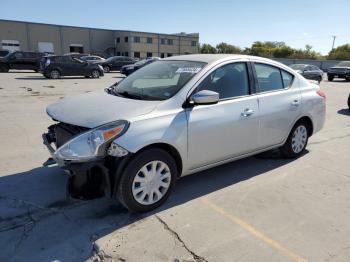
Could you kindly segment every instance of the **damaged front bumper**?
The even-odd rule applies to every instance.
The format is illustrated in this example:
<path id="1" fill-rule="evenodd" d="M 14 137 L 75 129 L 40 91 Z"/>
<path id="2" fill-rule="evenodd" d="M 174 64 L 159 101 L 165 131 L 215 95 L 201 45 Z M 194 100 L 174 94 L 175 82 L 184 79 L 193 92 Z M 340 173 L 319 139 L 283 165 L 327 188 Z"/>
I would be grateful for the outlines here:
<path id="1" fill-rule="evenodd" d="M 43 165 L 48 166 L 54 165 L 56 164 L 69 174 L 68 185 L 67 184 L 68 195 L 74 198 L 83 199 L 91 199 L 103 196 L 112 196 L 113 190 L 112 183 L 115 183 L 117 166 L 115 164 L 125 157 L 129 152 L 112 142 L 106 148 L 106 153 L 102 156 L 98 156 L 93 158 L 77 160 L 67 159 L 61 158 L 57 151 L 63 144 L 70 141 L 75 137 L 80 134 L 78 131 L 76 133 L 72 132 L 68 135 L 66 134 L 62 135 L 59 124 L 49 126 L 47 133 L 42 134 L 43 143 L 47 148 L 51 156 Z M 65 125 L 65 130 L 68 128 Z"/>

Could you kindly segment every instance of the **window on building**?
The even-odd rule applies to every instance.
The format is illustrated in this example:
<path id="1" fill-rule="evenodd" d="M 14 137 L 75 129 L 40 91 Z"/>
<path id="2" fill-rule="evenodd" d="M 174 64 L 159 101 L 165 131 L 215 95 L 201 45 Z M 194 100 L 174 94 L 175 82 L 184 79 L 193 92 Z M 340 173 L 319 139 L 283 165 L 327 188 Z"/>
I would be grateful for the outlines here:
<path id="1" fill-rule="evenodd" d="M 127 42 L 128 42 L 128 37 L 126 37 L 128 36 L 124 37 L 124 41 Z"/>
<path id="2" fill-rule="evenodd" d="M 258 81 L 259 87 L 259 91 L 261 92 L 265 92 L 277 90 L 285 88 L 284 87 L 284 86 L 280 69 L 271 65 L 261 64 L 256 63 L 254 66 L 256 73 Z M 288 81 L 286 78 L 286 83 L 288 83 Z"/>
<path id="3" fill-rule="evenodd" d="M 77 44 L 71 44 L 70 47 L 70 52 L 73 53 L 84 53 L 84 50 L 83 45 Z"/>
<path id="4" fill-rule="evenodd" d="M 153 39 L 151 37 L 147 37 L 147 42 L 148 44 L 152 44 L 153 43 Z"/>
<path id="5" fill-rule="evenodd" d="M 197 42 L 195 41 L 191 41 L 191 46 L 193 47 L 197 46 Z"/>
<path id="6" fill-rule="evenodd" d="M 161 40 L 161 44 L 164 45 L 165 43 L 165 39 L 163 37 Z"/>
<path id="7" fill-rule="evenodd" d="M 123 54 L 127 57 L 130 55 L 128 54 L 130 53 L 126 52 Z"/>
<path id="8" fill-rule="evenodd" d="M 152 57 L 153 56 L 152 52 L 147 52 L 147 57 Z"/>
<path id="9" fill-rule="evenodd" d="M 164 58 L 165 56 L 165 54 L 163 53 L 161 53 L 161 58 Z"/>
<path id="10" fill-rule="evenodd" d="M 120 43 L 120 37 L 117 37 L 116 40 L 117 43 Z"/>
<path id="11" fill-rule="evenodd" d="M 134 52 L 134 57 L 136 58 L 140 58 L 140 52 Z"/>
<path id="12" fill-rule="evenodd" d="M 220 99 L 225 99 L 242 96 L 249 95 L 249 84 L 248 77 L 247 68 L 245 63 L 233 63 L 231 64 L 225 65 L 217 69 L 204 79 L 198 87 L 197 90 L 209 90 L 214 91 L 219 93 Z"/>
<path id="13" fill-rule="evenodd" d="M 173 45 L 173 39 L 168 39 L 167 43 L 168 41 L 168 45 Z"/>
<path id="14" fill-rule="evenodd" d="M 117 53 L 117 56 L 120 56 L 121 54 L 119 50 Z"/>
<path id="15" fill-rule="evenodd" d="M 139 36 L 135 36 L 134 39 L 135 44 L 136 43 L 140 43 L 140 37 Z"/>
<path id="16" fill-rule="evenodd" d="M 167 57 L 170 57 L 174 55 L 171 53 L 167 53 Z"/>

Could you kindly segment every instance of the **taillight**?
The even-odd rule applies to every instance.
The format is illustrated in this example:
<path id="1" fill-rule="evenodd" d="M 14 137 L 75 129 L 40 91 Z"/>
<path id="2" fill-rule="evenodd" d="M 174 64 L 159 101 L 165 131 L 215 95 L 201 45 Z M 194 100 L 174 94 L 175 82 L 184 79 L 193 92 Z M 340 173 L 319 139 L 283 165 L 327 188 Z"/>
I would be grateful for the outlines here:
<path id="1" fill-rule="evenodd" d="M 324 98 L 326 98 L 326 94 L 322 91 L 321 90 L 317 90 L 316 93 L 320 96 Z"/>

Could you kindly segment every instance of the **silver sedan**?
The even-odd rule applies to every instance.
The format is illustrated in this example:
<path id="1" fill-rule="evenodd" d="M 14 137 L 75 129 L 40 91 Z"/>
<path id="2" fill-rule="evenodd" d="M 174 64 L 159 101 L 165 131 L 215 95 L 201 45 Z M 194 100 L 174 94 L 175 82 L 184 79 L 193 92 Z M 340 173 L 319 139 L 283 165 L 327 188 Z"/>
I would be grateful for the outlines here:
<path id="1" fill-rule="evenodd" d="M 325 94 L 320 90 L 319 86 L 309 82 L 290 68 L 272 60 L 256 57 L 237 55 L 187 55 L 163 59 L 142 68 L 120 82 L 104 90 L 88 93 L 75 97 L 63 99 L 47 108 L 48 115 L 56 121 L 42 137 L 52 156 L 48 164 L 56 163 L 71 174 L 68 187 L 72 196 L 91 198 L 105 195 L 116 199 L 132 212 L 152 210 L 162 204 L 168 197 L 178 178 L 225 163 L 276 148 L 280 150 L 282 157 L 294 158 L 301 156 L 308 142 L 308 138 L 323 127 L 325 119 Z"/>

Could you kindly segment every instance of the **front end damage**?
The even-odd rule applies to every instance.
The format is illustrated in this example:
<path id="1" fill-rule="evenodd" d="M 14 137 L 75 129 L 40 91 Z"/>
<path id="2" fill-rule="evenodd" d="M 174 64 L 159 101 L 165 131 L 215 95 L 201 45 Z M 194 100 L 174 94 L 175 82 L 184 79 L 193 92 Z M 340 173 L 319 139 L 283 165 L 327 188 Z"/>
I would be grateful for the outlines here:
<path id="1" fill-rule="evenodd" d="M 101 136 L 95 132 L 99 129 L 92 129 L 60 122 L 48 127 L 48 132 L 42 135 L 44 146 L 45 144 L 52 156 L 43 165 L 47 166 L 56 164 L 67 172 L 69 176 L 67 184 L 67 195 L 73 198 L 88 200 L 105 196 L 109 197 L 113 197 L 114 190 L 123 165 L 128 157 L 130 156 L 129 152 L 119 146 L 112 141 L 118 136 L 113 134 L 109 137 L 103 136 L 107 132 L 111 132 L 109 126 L 105 129 Z M 64 148 L 67 147 L 84 136 L 89 136 L 86 143 L 95 144 L 95 140 L 107 138 L 105 141 L 98 141 L 96 146 L 91 149 L 91 155 L 81 151 L 78 149 L 74 152 L 74 146 L 78 148 L 79 144 L 72 146 L 68 149 L 73 153 Z M 63 149 L 72 155 L 62 153 Z M 85 144 L 79 145 L 84 149 Z"/>

